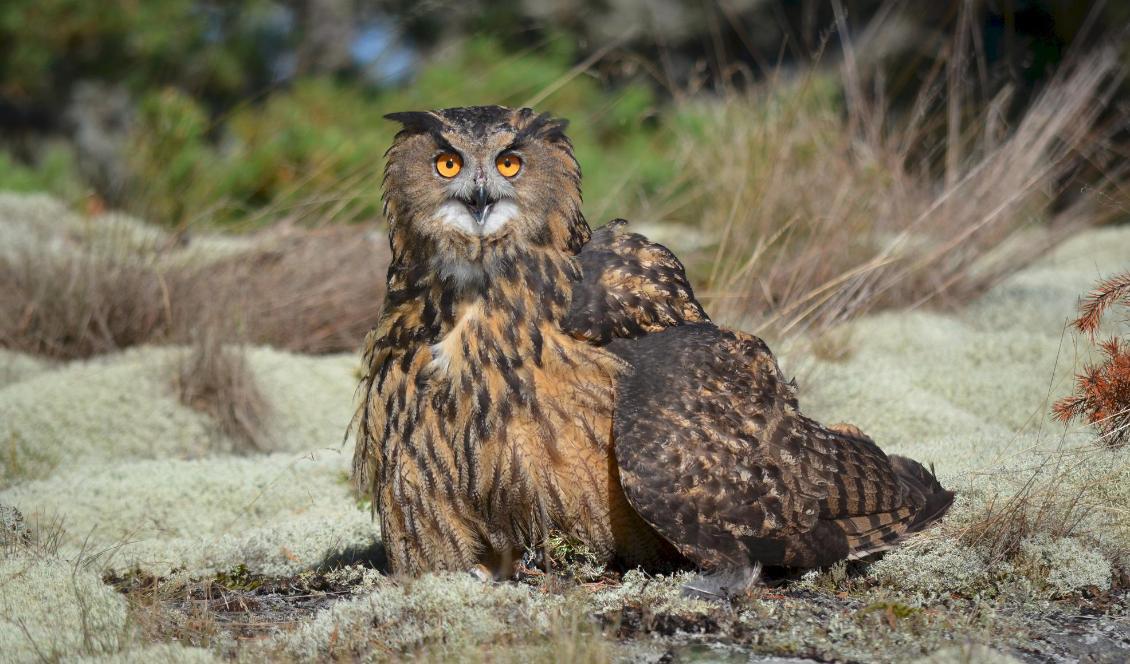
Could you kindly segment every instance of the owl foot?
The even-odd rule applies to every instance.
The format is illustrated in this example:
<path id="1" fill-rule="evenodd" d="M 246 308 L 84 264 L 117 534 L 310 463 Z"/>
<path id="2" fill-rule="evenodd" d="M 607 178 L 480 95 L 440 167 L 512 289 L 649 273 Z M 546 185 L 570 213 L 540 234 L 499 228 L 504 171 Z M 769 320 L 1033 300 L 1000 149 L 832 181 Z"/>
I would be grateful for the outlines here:
<path id="1" fill-rule="evenodd" d="M 689 598 L 728 602 L 749 592 L 760 581 L 761 569 L 760 563 L 752 566 L 707 573 L 700 573 L 683 586 L 682 591 L 683 596 Z"/>
<path id="2" fill-rule="evenodd" d="M 469 574 L 476 579 L 484 583 L 489 583 L 494 581 L 494 577 L 484 564 L 475 564 L 468 571 Z"/>

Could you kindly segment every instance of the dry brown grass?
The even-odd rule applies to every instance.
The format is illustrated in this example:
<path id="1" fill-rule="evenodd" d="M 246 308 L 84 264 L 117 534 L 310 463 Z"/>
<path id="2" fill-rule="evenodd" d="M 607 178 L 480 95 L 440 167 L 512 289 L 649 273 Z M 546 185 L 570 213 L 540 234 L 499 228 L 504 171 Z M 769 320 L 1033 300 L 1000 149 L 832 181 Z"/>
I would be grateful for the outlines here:
<path id="1" fill-rule="evenodd" d="M 230 298 L 227 308 L 237 323 L 238 337 L 248 342 L 303 353 L 353 352 L 357 349 L 375 322 L 384 294 L 389 255 L 387 239 L 383 231 L 367 225 L 329 226 L 312 229 L 282 223 L 263 233 L 255 251 L 230 257 L 185 276 L 183 280 L 194 285 L 194 293 L 183 296 L 204 311 L 217 296 Z"/>
<path id="2" fill-rule="evenodd" d="M 355 350 L 373 323 L 384 289 L 388 244 L 360 225 L 307 230 L 284 224 L 260 234 L 251 250 L 208 262 L 173 260 L 177 246 L 157 247 L 140 253 L 130 246 L 78 245 L 75 251 L 20 253 L 0 259 L 0 278 L 6 286 L 0 293 L 0 347 L 60 359 L 82 358 L 143 344 L 188 343 L 210 335 L 224 341 L 270 345 L 298 352 L 345 352 Z M 221 328 L 205 332 L 202 328 L 217 325 Z"/>
<path id="3" fill-rule="evenodd" d="M 124 238 L 68 239 L 66 251 L 13 252 L 0 257 L 0 280 L 7 286 L 0 291 L 0 347 L 60 359 L 84 358 L 142 344 L 177 344 L 191 347 L 173 369 L 172 382 L 183 404 L 212 415 L 222 431 L 248 451 L 264 449 L 268 407 L 246 363 L 242 343 L 269 345 L 291 351 L 313 353 L 354 351 L 374 322 L 384 290 L 388 244 L 374 232 L 355 225 L 305 230 L 285 223 L 256 237 L 252 249 L 214 260 L 184 259 L 176 242 L 140 247 Z"/>
<path id="4" fill-rule="evenodd" d="M 1100 482 L 1116 480 L 1117 472 L 1092 477 L 1089 481 L 1079 481 L 1079 473 L 1094 472 L 1089 450 L 1075 450 L 1043 454 L 1035 468 L 1025 473 L 1010 472 L 1019 486 L 1010 486 L 1007 480 L 974 513 L 960 528 L 958 535 L 963 542 L 981 550 L 992 562 L 1010 560 L 1017 556 L 1024 541 L 1034 536 L 1045 535 L 1055 539 L 1070 537 L 1086 537 L 1088 520 L 1104 508 L 1104 498 Z"/>
<path id="5" fill-rule="evenodd" d="M 266 438 L 265 427 L 269 413 L 268 405 L 258 386 L 241 349 L 225 344 L 222 336 L 218 333 L 219 325 L 206 326 L 198 332 L 199 337 L 190 350 L 179 361 L 175 378 L 175 385 L 181 402 L 211 416 L 223 432 L 251 452 L 265 449 Z"/>
<path id="6" fill-rule="evenodd" d="M 690 259 L 709 309 L 720 321 L 775 334 L 830 325 L 882 307 L 914 307 L 931 300 L 966 301 L 1082 224 L 1100 224 L 1115 213 L 1094 203 L 1105 187 L 1092 187 L 1090 195 L 1072 195 L 1080 186 L 1075 173 L 1107 164 L 1108 138 L 1119 128 L 1100 123 L 1111 86 L 1119 80 L 1118 61 L 1111 51 L 1099 52 L 1062 71 L 1012 128 L 1003 126 L 1001 109 L 1008 104 L 1007 90 L 972 117 L 940 111 L 941 84 L 927 86 L 911 114 L 897 125 L 883 124 L 895 116 L 878 95 L 864 95 L 850 57 L 837 77 L 813 70 L 791 81 L 775 80 L 692 111 L 707 117 L 688 137 L 682 153 L 687 175 L 655 216 L 699 225 L 714 241 L 713 249 Z M 921 148 L 941 126 L 950 134 L 945 155 L 932 155 Z M 1111 168 L 1106 171 L 1111 182 L 1122 177 Z"/>
<path id="7" fill-rule="evenodd" d="M 90 356 L 169 337 L 171 308 L 161 270 L 150 260 L 132 256 L 124 249 L 118 255 L 95 251 L 61 255 L 23 253 L 0 260 L 0 281 L 6 285 L 0 291 L 0 347 L 48 357 L 69 359 Z"/>

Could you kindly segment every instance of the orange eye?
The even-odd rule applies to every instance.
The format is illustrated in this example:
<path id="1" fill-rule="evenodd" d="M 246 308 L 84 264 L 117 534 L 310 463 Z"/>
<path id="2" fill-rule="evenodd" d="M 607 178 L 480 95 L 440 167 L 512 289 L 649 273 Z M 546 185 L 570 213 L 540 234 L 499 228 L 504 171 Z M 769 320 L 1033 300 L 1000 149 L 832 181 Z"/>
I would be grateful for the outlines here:
<path id="1" fill-rule="evenodd" d="M 451 178 L 456 176 L 460 171 L 462 167 L 462 159 L 458 154 L 452 153 L 442 153 L 435 159 L 435 165 L 437 173 L 446 178 Z"/>
<path id="2" fill-rule="evenodd" d="M 520 171 L 522 165 L 522 161 L 517 155 L 511 154 L 502 154 L 496 160 L 496 167 L 500 174 L 506 177 L 512 177 Z"/>

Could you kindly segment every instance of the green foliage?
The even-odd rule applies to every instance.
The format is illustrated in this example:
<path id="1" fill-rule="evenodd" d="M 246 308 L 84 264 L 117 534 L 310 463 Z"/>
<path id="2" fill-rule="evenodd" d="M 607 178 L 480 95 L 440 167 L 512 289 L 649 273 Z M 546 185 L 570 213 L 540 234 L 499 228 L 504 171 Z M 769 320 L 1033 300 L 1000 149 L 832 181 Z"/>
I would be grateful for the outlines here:
<path id="1" fill-rule="evenodd" d="M 76 166 L 73 150 L 62 142 L 53 142 L 46 145 L 37 161 L 31 165 L 25 165 L 20 163 L 5 151 L 0 150 L 0 191 L 11 191 L 25 193 L 46 191 L 69 201 L 75 201 L 85 189 Z"/>
<path id="2" fill-rule="evenodd" d="M 608 204 L 611 198 L 623 199 L 625 192 L 654 191 L 674 175 L 673 163 L 653 156 L 670 138 L 661 123 L 649 120 L 656 102 L 650 89 L 640 83 L 609 92 L 591 78 L 571 72 L 574 56 L 563 38 L 550 40 L 544 51 L 508 55 L 496 41 L 483 38 L 471 40 L 425 68 L 412 86 L 371 92 L 343 80 L 307 77 L 257 103 L 241 105 L 211 124 L 200 101 L 176 89 L 166 89 L 144 96 L 133 148 L 134 192 L 128 197 L 137 212 L 172 225 L 201 217 L 221 223 L 289 217 L 335 221 L 369 219 L 378 216 L 383 155 L 398 127 L 381 116 L 394 111 L 492 103 L 519 105 L 536 101 L 536 107 L 576 121 L 570 132 L 585 175 L 586 198 L 598 224 L 606 214 L 627 214 L 621 207 Z"/>
<path id="3" fill-rule="evenodd" d="M 137 92 L 171 81 L 214 99 L 237 95 L 266 72 L 265 51 L 259 47 L 270 19 L 271 3 L 266 0 L 249 0 L 238 3 L 212 3 L 208 8 L 193 0 L 165 0 L 158 2 L 115 0 L 93 3 L 80 0 L 7 0 L 0 5 L 0 95 L 31 106 L 58 103 L 54 96 L 64 92 L 70 82 L 84 78 L 99 78 L 123 82 Z"/>
<path id="4" fill-rule="evenodd" d="M 549 557 L 549 567 L 551 571 L 560 573 L 569 578 L 591 581 L 598 579 L 606 571 L 597 554 L 583 543 L 562 533 L 553 533 L 545 541 L 545 552 Z"/>
<path id="5" fill-rule="evenodd" d="M 254 590 L 263 585 L 264 581 L 263 579 L 254 575 L 250 572 L 245 564 L 241 564 L 230 570 L 226 571 L 222 571 L 215 575 L 214 580 L 224 587 L 233 590 Z"/>
<path id="6" fill-rule="evenodd" d="M 170 88 L 157 93 L 151 93 L 142 100 L 139 127 L 135 148 L 131 150 L 132 170 L 136 180 L 134 184 L 145 201 L 146 211 L 158 219 L 180 219 L 202 203 L 203 168 L 214 158 L 214 152 L 206 143 L 207 117 L 202 108 L 190 97 L 174 89 Z"/>

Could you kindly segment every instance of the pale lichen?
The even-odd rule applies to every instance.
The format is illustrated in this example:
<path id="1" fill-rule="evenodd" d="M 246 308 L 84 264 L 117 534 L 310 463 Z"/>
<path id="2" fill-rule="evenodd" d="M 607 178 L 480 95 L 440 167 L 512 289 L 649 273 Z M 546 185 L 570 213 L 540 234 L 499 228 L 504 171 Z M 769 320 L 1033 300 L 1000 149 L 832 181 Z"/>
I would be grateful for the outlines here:
<path id="1" fill-rule="evenodd" d="M 140 259 L 157 259 L 177 264 L 210 262 L 248 249 L 254 240 L 236 235 L 194 233 L 191 242 L 176 242 L 170 233 L 159 227 L 120 213 L 112 212 L 89 218 L 76 213 L 60 201 L 49 196 L 0 192 L 0 234 L 6 239 L 0 246 L 0 258 L 8 258 L 27 252 L 48 256 L 83 253 L 105 254 L 111 252 L 131 255 Z"/>
<path id="2" fill-rule="evenodd" d="M 34 356 L 0 348 L 0 389 L 12 384 L 50 370 L 54 365 L 50 362 Z"/>
<path id="3" fill-rule="evenodd" d="M 138 348 L 100 359 L 71 363 L 62 368 L 19 381 L 0 390 L 0 447 L 0 459 L 8 458 L 0 467 L 0 488 L 15 481 L 45 477 L 57 469 L 81 467 L 98 460 L 193 458 L 238 450 L 240 443 L 224 435 L 212 418 L 180 403 L 169 380 L 171 365 L 184 350 L 177 348 Z M 306 357 L 268 349 L 253 349 L 246 358 L 272 414 L 265 436 L 266 451 L 296 451 L 339 447 L 352 413 L 352 399 L 356 384 L 351 374 L 356 359 L 348 356 Z"/>
<path id="4" fill-rule="evenodd" d="M 999 576 L 1010 571 L 1005 563 L 990 565 L 974 550 L 950 539 L 920 538 L 892 551 L 869 567 L 867 577 L 881 584 L 910 594 L 918 602 L 928 602 L 933 599 L 955 593 L 972 597 L 977 595 L 994 593 Z"/>
<path id="5" fill-rule="evenodd" d="M 118 651 L 128 639 L 126 602 L 118 594 L 102 583 L 98 576 L 81 565 L 51 557 L 41 557 L 30 553 L 23 555 L 11 555 L 0 558 L 0 651 L 7 661 L 55 660 L 70 655 L 113 653 Z"/>
<path id="6" fill-rule="evenodd" d="M 156 662 L 163 664 L 211 664 L 224 661 L 210 651 L 202 648 L 171 644 L 136 645 L 111 654 L 74 656 L 62 659 L 68 664 L 150 664 Z"/>
<path id="7" fill-rule="evenodd" d="M 1039 534 L 1020 542 L 1020 559 L 1017 564 L 1054 595 L 1061 596 L 1090 587 L 1103 591 L 1110 587 L 1112 579 L 1111 562 L 1099 551 L 1086 545 L 1074 538 L 1062 538 L 1054 539 L 1045 534 Z"/>
<path id="8" fill-rule="evenodd" d="M 0 500 L 18 507 L 27 518 L 45 522 L 60 519 L 70 527 L 61 541 L 63 552 L 73 554 L 83 547 L 107 552 L 100 562 L 111 569 L 122 570 L 136 567 L 155 574 L 166 574 L 175 569 L 205 575 L 244 564 L 254 572 L 281 575 L 319 565 L 326 557 L 373 547 L 378 533 L 367 511 L 357 509 L 346 485 L 337 480 L 349 461 L 337 450 L 303 455 L 280 453 L 255 457 L 214 457 L 205 459 L 91 463 L 86 468 L 60 472 L 48 479 L 25 483 L 0 493 Z"/>
<path id="9" fill-rule="evenodd" d="M 969 642 L 961 645 L 948 647 L 922 658 L 915 660 L 915 664 L 1020 664 L 1021 660 L 985 645 L 973 642 Z"/>
<path id="10" fill-rule="evenodd" d="M 292 632 L 282 635 L 269 647 L 289 658 L 304 660 L 326 657 L 395 659 L 402 655 L 423 652 L 434 658 L 451 656 L 486 643 L 501 644 L 545 638 L 552 632 L 554 620 L 562 615 L 563 599 L 544 594 L 524 585 L 484 583 L 465 573 L 428 575 L 412 580 L 387 580 L 370 593 L 335 604 Z"/>

